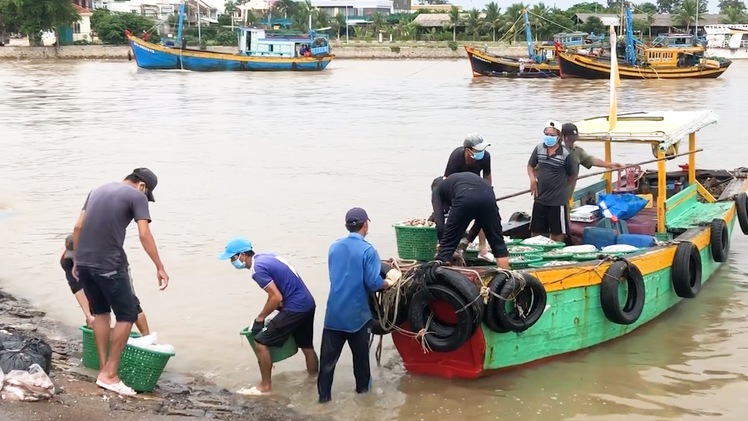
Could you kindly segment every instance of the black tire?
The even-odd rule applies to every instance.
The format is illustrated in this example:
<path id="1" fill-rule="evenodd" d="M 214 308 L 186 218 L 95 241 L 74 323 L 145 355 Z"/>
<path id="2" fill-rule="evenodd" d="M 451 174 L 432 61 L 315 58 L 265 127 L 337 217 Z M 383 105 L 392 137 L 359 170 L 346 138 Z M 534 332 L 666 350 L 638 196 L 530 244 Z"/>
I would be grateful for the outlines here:
<path id="1" fill-rule="evenodd" d="M 736 207 L 736 213 L 741 230 L 743 234 L 748 235 L 748 198 L 745 193 L 740 193 L 735 197 Z"/>
<path id="2" fill-rule="evenodd" d="M 711 222 L 710 231 L 710 244 L 712 257 L 715 262 L 726 262 L 729 254 L 729 231 L 726 222 L 722 219 L 715 219 Z"/>
<path id="3" fill-rule="evenodd" d="M 371 332 L 376 335 L 385 335 L 391 332 L 383 327 L 378 317 L 376 306 L 380 292 L 369 293 L 369 305 L 372 315 Z M 391 321 L 394 315 L 396 325 L 399 326 L 403 324 L 407 319 L 408 315 L 408 304 L 405 296 L 401 295 L 399 305 L 395 315 L 390 314 L 388 318 Z M 382 261 L 380 273 L 380 277 L 384 279 L 392 266 Z"/>
<path id="4" fill-rule="evenodd" d="M 490 297 L 484 320 L 489 328 L 499 333 L 504 333 L 510 331 L 521 333 L 533 326 L 543 314 L 547 301 L 547 294 L 543 285 L 536 277 L 527 273 L 521 274 L 525 282 L 525 287 L 520 291 L 515 291 L 518 287 L 515 280 L 502 274 L 495 276 L 489 285 L 492 291 L 503 297 L 508 297 L 516 293 L 516 298 L 512 302 L 512 307 L 507 312 L 507 302 L 492 295 Z"/>
<path id="5" fill-rule="evenodd" d="M 485 309 L 485 304 L 482 298 L 478 298 L 480 295 L 480 288 L 465 275 L 457 271 L 442 267 L 437 267 L 432 272 L 428 279 L 428 284 L 445 286 L 459 294 L 466 304 L 471 303 L 469 308 L 473 317 L 474 328 L 478 328 L 482 322 L 483 316 Z"/>
<path id="6" fill-rule="evenodd" d="M 697 247 L 692 242 L 683 242 L 677 245 L 671 269 L 672 283 L 676 294 L 682 298 L 693 298 L 697 295 L 701 288 L 702 278 L 702 261 L 700 253 Z"/>
<path id="7" fill-rule="evenodd" d="M 429 328 L 423 339 L 431 350 L 437 352 L 450 352 L 456 350 L 469 340 L 476 330 L 473 320 L 474 316 L 470 307 L 461 312 L 456 311 L 466 306 L 467 302 L 458 292 L 442 285 L 425 285 L 424 289 L 416 293 L 410 303 L 409 314 L 408 318 L 413 332 L 417 333 L 424 329 L 429 318 L 433 314 L 427 306 L 432 299 L 444 301 L 454 309 L 457 319 L 457 324 L 451 325 L 440 321 L 434 317 L 429 324 Z"/>
<path id="8" fill-rule="evenodd" d="M 635 323 L 639 318 L 643 312 L 645 300 L 645 286 L 643 276 L 641 272 L 635 264 L 625 260 L 621 260 L 613 263 L 604 274 L 600 287 L 600 297 L 602 309 L 607 319 L 612 322 L 623 325 L 629 325 Z M 622 307 L 619 298 L 619 287 L 622 282 L 626 282 L 628 289 L 626 300 Z"/>

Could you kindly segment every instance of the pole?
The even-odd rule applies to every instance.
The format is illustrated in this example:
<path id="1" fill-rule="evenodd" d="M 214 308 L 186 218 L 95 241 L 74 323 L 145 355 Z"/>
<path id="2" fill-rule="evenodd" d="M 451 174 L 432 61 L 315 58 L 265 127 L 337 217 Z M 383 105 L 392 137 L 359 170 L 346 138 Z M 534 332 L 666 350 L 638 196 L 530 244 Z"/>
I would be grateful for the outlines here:
<path id="1" fill-rule="evenodd" d="M 183 1 L 180 5 L 179 17 L 178 24 L 178 28 L 177 39 L 175 45 L 180 45 L 181 47 L 182 39 L 183 21 L 184 17 L 185 7 L 185 2 Z"/>
<path id="2" fill-rule="evenodd" d="M 348 11 L 348 7 L 347 5 L 345 10 L 346 12 L 346 44 L 348 44 L 349 40 L 349 26 L 348 19 L 349 15 Z"/>
<path id="3" fill-rule="evenodd" d="M 198 34 L 199 44 L 201 44 L 201 31 L 200 12 L 200 4 L 201 0 L 197 0 L 197 16 L 198 30 Z"/>
<path id="4" fill-rule="evenodd" d="M 649 160 L 633 164 L 626 165 L 620 168 L 621 169 L 638 166 L 651 163 L 663 161 L 674 158 L 689 155 L 693 156 L 693 154 L 703 151 L 703 147 L 692 151 L 682 153 L 674 155 L 668 158 L 661 158 Z M 588 174 L 578 177 L 577 181 L 578 180 L 598 175 L 606 174 L 614 171 L 618 171 L 620 169 L 609 169 L 607 170 L 601 171 Z M 499 197 L 495 201 L 499 201 L 519 196 L 531 192 L 527 189 L 522 191 Z"/>

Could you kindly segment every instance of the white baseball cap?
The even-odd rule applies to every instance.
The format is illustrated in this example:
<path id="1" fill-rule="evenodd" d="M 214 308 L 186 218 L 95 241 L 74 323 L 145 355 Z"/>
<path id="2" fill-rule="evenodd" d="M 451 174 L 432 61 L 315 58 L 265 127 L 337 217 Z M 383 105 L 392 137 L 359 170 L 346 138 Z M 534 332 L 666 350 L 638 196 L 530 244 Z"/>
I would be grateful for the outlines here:
<path id="1" fill-rule="evenodd" d="M 554 120 L 547 120 L 545 124 L 543 130 L 550 127 L 555 129 L 561 132 L 562 128 L 562 124 L 558 121 Z"/>

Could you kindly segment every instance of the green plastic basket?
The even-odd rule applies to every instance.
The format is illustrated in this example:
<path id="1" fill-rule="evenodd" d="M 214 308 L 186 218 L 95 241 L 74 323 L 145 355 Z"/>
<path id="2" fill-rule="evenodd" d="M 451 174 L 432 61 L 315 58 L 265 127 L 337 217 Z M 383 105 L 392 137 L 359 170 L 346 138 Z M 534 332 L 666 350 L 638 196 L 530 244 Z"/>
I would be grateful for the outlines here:
<path id="1" fill-rule="evenodd" d="M 567 245 L 563 242 L 556 242 L 552 244 L 526 244 L 523 242 L 527 240 L 524 240 L 518 244 L 523 245 L 521 246 L 536 247 L 541 248 L 546 251 L 558 248 L 562 248 L 566 246 Z"/>
<path id="2" fill-rule="evenodd" d="M 118 370 L 118 375 L 125 384 L 138 392 L 150 392 L 154 389 L 164 370 L 170 358 L 176 354 L 170 353 L 166 353 L 143 349 L 132 346 L 128 344 L 123 351 Z"/>
<path id="3" fill-rule="evenodd" d="M 515 269 L 520 269 L 527 268 L 529 264 L 541 262 L 543 259 L 538 255 L 530 254 L 526 254 L 522 256 L 510 256 L 509 259 L 510 268 Z M 514 260 L 521 257 L 524 259 L 520 261 Z"/>
<path id="4" fill-rule="evenodd" d="M 574 254 L 569 252 L 559 253 L 543 252 L 545 253 L 540 254 L 540 255 L 543 259 L 544 260 L 566 260 L 571 259 Z"/>
<path id="5" fill-rule="evenodd" d="M 438 241 L 436 227 L 397 225 L 399 224 L 392 225 L 395 229 L 397 245 L 399 259 L 426 261 L 430 261 L 434 259 L 436 255 Z"/>
<path id="6" fill-rule="evenodd" d="M 286 342 L 280 347 L 269 347 L 272 362 L 275 363 L 282 361 L 294 355 L 298 352 L 298 347 L 293 336 L 290 336 Z M 256 356 L 256 347 L 254 338 L 255 336 L 251 331 L 251 327 L 245 327 L 240 333 L 240 335 L 245 336 Z"/>
<path id="7" fill-rule="evenodd" d="M 571 256 L 572 260 L 579 261 L 585 261 L 598 260 L 598 259 L 601 254 L 600 252 L 590 252 L 586 253 L 578 253 Z"/>
<path id="8" fill-rule="evenodd" d="M 540 261 L 542 262 L 529 263 L 528 266 L 530 268 L 540 269 L 557 267 L 559 266 L 544 266 L 547 264 L 551 262 L 552 261 Z M 573 264 L 573 262 L 558 260 L 556 261 L 561 262 L 565 264 Z"/>
<path id="9" fill-rule="evenodd" d="M 82 334 L 82 343 L 83 347 L 82 354 L 82 365 L 87 368 L 96 370 L 100 370 L 100 361 L 96 347 L 95 338 L 92 330 L 85 325 L 80 327 Z M 142 336 L 139 332 L 131 332 L 129 337 L 136 338 Z"/>
<path id="10" fill-rule="evenodd" d="M 510 256 L 521 256 L 531 254 L 536 254 L 538 255 L 544 252 L 544 249 L 539 247 L 523 246 L 509 246 L 508 251 Z M 525 251 L 517 251 L 516 247 L 526 247 L 529 249 Z"/>

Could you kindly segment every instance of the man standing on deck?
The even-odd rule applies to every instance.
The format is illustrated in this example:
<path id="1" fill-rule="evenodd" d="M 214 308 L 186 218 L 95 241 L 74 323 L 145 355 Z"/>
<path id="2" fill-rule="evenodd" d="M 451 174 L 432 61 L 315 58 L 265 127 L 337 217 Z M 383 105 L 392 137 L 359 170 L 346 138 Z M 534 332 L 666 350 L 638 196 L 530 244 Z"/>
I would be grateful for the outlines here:
<path id="1" fill-rule="evenodd" d="M 447 177 L 455 173 L 464 172 L 471 172 L 481 176 L 490 185 L 492 184 L 491 169 L 491 158 L 490 154 L 486 149 L 490 144 L 484 140 L 480 134 L 474 133 L 469 135 L 464 139 L 463 146 L 455 149 L 450 156 L 445 170 L 444 177 Z M 478 257 L 484 260 L 491 262 L 495 261 L 494 256 L 488 251 L 486 241 L 485 233 L 481 230 L 478 235 L 479 243 Z M 467 244 L 474 239 L 469 238 Z"/>
<path id="2" fill-rule="evenodd" d="M 372 314 L 368 301 L 370 293 L 388 288 L 392 285 L 392 281 L 380 278 L 381 262 L 377 251 L 365 238 L 368 232 L 369 217 L 365 210 L 358 208 L 352 208 L 345 214 L 345 225 L 349 235 L 333 243 L 329 250 L 328 261 L 330 288 L 325 319 L 321 350 L 320 369 L 318 381 L 319 404 L 331 401 L 331 391 L 335 368 L 343 347 L 347 341 L 352 353 L 354 373 L 357 393 L 368 393 L 371 388 L 371 380 L 369 354 L 369 339 Z"/>
<path id="3" fill-rule="evenodd" d="M 500 217 L 495 195 L 492 187 L 476 174 L 471 172 L 459 172 L 446 177 L 437 177 L 432 184 L 432 203 L 439 242 L 439 249 L 436 259 L 444 263 L 449 263 L 464 233 L 471 221 L 475 220 L 476 225 L 485 232 L 487 240 L 497 261 L 498 267 L 509 270 L 508 251 L 503 238 Z M 444 209 L 450 207 L 449 215 L 445 223 Z"/>
<path id="4" fill-rule="evenodd" d="M 527 170 L 530 181 L 530 189 L 534 199 L 530 228 L 532 236 L 550 234 L 551 239 L 557 241 L 564 241 L 569 232 L 568 213 L 569 189 L 576 181 L 579 164 L 569 150 L 560 142 L 561 124 L 555 121 L 549 121 L 545 124 L 543 142 L 535 147 L 528 162 Z"/>
<path id="5" fill-rule="evenodd" d="M 609 169 L 615 169 L 623 167 L 620 163 L 610 163 L 594 157 L 580 147 L 575 145 L 575 143 L 578 137 L 578 128 L 572 123 L 567 123 L 563 124 L 561 132 L 564 144 L 570 151 L 578 163 L 588 169 L 594 166 Z M 569 198 L 572 198 L 576 183 L 576 177 L 574 181 L 570 186 L 569 191 Z M 577 165 L 577 173 L 579 167 Z"/>
<path id="6" fill-rule="evenodd" d="M 238 393 L 253 395 L 263 395 L 271 392 L 271 374 L 273 365 L 270 351 L 271 347 L 281 347 L 292 336 L 306 358 L 307 371 L 311 376 L 318 373 L 318 358 L 313 346 L 314 318 L 316 305 L 313 297 L 295 268 L 285 258 L 269 253 L 255 254 L 251 241 L 241 237 L 236 237 L 228 242 L 223 252 L 217 257 L 221 260 L 229 260 L 236 269 L 248 269 L 252 278 L 268 295 L 266 303 L 254 322 L 251 330 L 254 335 L 256 353 L 261 374 L 261 385 Z M 277 309 L 279 313 L 265 324 L 265 319 Z"/>
<path id="7" fill-rule="evenodd" d="M 97 386 L 125 396 L 133 396 L 137 393 L 121 381 L 117 374 L 121 355 L 128 339 L 134 322 L 138 320 L 138 303 L 132 287 L 127 257 L 123 247 L 127 227 L 132 220 L 136 221 L 142 246 L 155 265 L 159 289 L 164 290 L 168 285 L 169 277 L 165 270 L 149 227 L 151 221 L 148 202 L 154 202 L 153 192 L 158 182 L 156 175 L 147 168 L 137 168 L 121 182 L 110 182 L 94 189 L 88 195 L 74 229 L 74 266 L 73 270 L 82 284 L 94 317 L 93 327 L 97 349 L 101 363 L 101 369 L 96 381 Z M 116 318 L 115 328 L 110 333 L 110 314 L 113 310 Z"/>

